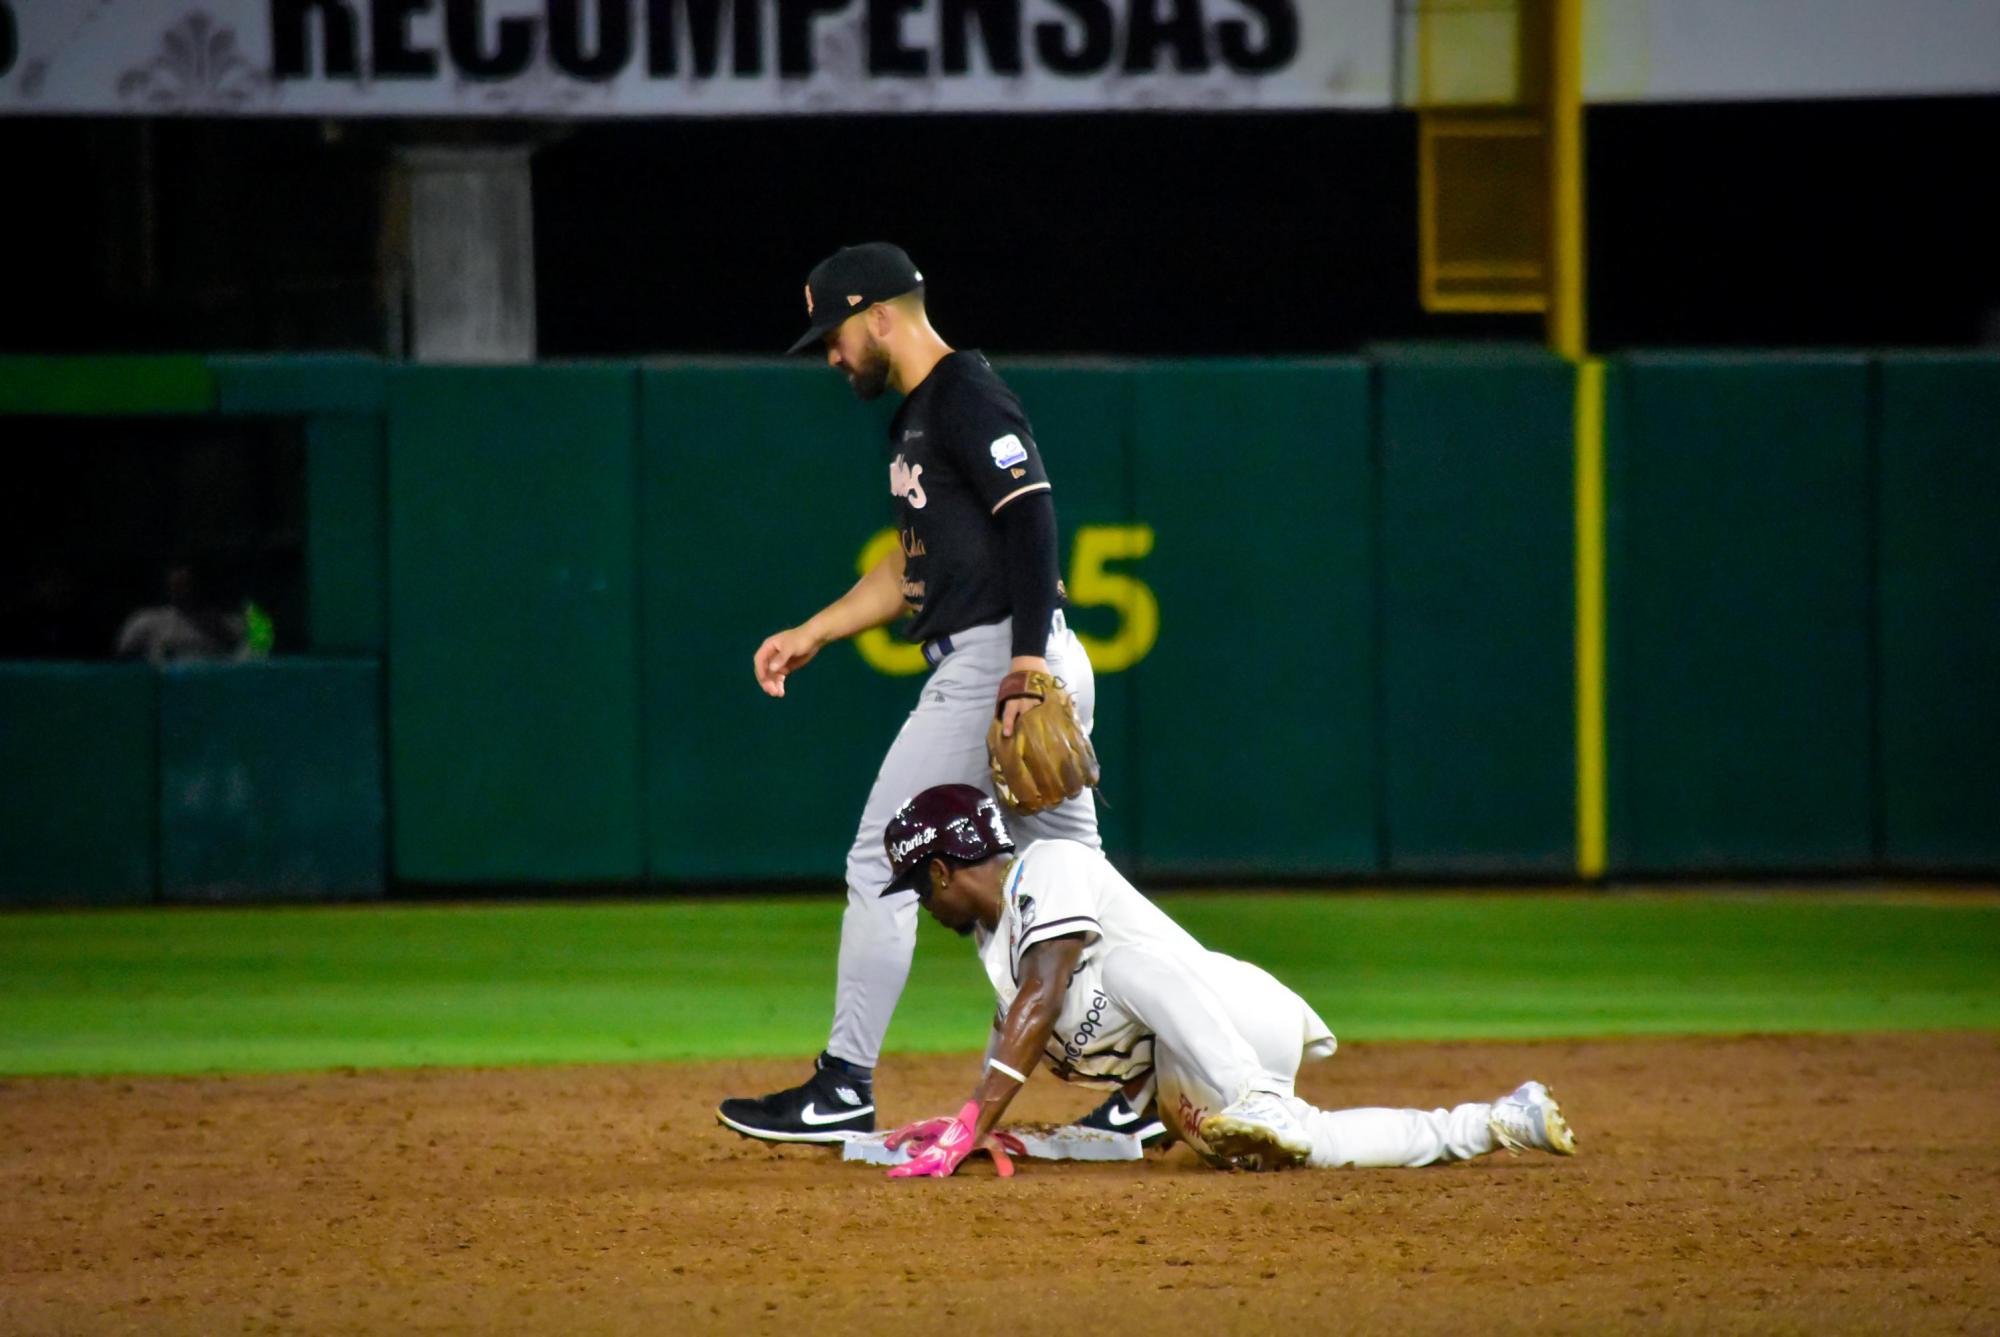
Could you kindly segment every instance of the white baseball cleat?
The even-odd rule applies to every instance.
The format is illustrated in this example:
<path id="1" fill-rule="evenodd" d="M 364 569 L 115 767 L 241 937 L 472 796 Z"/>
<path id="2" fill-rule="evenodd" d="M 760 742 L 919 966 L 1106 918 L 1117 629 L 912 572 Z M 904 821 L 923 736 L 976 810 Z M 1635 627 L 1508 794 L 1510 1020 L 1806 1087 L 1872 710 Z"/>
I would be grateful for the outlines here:
<path id="1" fill-rule="evenodd" d="M 1539 1081 L 1529 1080 L 1490 1106 L 1489 1125 L 1499 1143 L 1512 1153 L 1532 1149 L 1565 1156 L 1577 1153 L 1577 1141 L 1552 1093 Z"/>
<path id="2" fill-rule="evenodd" d="M 1198 1132 L 1210 1149 L 1230 1167 L 1251 1170 L 1275 1170 L 1306 1163 L 1313 1147 L 1311 1136 L 1284 1100 L 1272 1093 L 1252 1091 L 1220 1112 L 1201 1119 Z"/>

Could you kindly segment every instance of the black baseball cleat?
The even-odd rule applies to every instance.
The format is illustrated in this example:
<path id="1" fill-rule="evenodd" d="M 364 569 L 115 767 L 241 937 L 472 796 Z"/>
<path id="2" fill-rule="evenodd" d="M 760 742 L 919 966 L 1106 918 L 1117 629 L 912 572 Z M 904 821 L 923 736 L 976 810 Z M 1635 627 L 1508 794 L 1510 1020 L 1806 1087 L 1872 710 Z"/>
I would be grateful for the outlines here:
<path id="1" fill-rule="evenodd" d="M 823 1055 L 817 1060 L 815 1073 L 805 1084 L 758 1098 L 731 1098 L 723 1101 L 717 1111 L 718 1121 L 744 1136 L 774 1142 L 835 1144 L 875 1132 L 875 1112 L 870 1085 L 849 1075 Z"/>
<path id="2" fill-rule="evenodd" d="M 1158 1117 L 1156 1104 L 1151 1101 L 1143 1112 L 1134 1112 L 1122 1092 L 1115 1092 L 1104 1102 L 1077 1122 L 1082 1127 L 1136 1135 L 1143 1147 L 1154 1147 L 1168 1141 L 1168 1134 L 1163 1122 Z"/>

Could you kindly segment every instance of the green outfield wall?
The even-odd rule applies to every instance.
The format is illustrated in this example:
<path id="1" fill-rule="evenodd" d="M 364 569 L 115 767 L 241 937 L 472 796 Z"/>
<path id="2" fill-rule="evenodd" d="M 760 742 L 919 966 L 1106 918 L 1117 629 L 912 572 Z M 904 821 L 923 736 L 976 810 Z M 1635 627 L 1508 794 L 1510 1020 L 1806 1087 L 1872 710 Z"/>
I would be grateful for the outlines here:
<path id="1" fill-rule="evenodd" d="M 1377 483 L 1380 509 L 1383 839 L 1378 855 L 1389 872 L 1452 875 L 1526 874 L 1564 876 L 1574 865 L 1572 469 L 1574 374 L 1568 364 L 1536 354 L 1463 363 L 1426 357 L 1388 361 L 1380 369 Z"/>
<path id="2" fill-rule="evenodd" d="M 0 843 L 0 904 L 115 904 L 154 900 L 158 878 L 157 682 L 151 670 L 136 666 L 0 663 Z"/>
<path id="3" fill-rule="evenodd" d="M 1865 867 L 1874 860 L 1871 660 L 1872 550 L 1869 366 L 1864 358 L 1632 357 L 1613 370 L 1608 396 L 1618 400 L 1607 439 L 1609 672 L 1607 679 L 1612 865 L 1640 873 L 1733 869 L 1823 871 Z"/>
<path id="4" fill-rule="evenodd" d="M 389 379 L 387 481 L 390 773 L 395 869 L 416 881 L 623 881 L 642 876 L 636 473 L 637 377 L 630 367 L 541 367 L 528 374 L 496 368 L 399 368 Z"/>
<path id="5" fill-rule="evenodd" d="M 642 742 L 644 861 L 653 878 L 695 881 L 837 875 L 868 778 L 845 794 L 815 793 L 847 759 L 887 747 L 915 680 L 877 673 L 846 647 L 831 650 L 793 681 L 784 701 L 767 701 L 750 676 L 751 654 L 765 635 L 805 617 L 853 583 L 858 550 L 883 511 L 872 443 L 876 427 L 836 378 L 806 379 L 794 367 L 758 365 L 649 369 L 639 374 L 638 535 L 640 713 L 634 733 Z"/>
<path id="6" fill-rule="evenodd" d="M 828 650 L 774 702 L 749 675 L 755 644 L 838 595 L 891 538 L 881 436 L 890 404 L 859 405 L 822 366 L 776 361 L 437 368 L 321 358 L 0 359 L 0 441 L 10 415 L 270 418 L 300 425 L 306 445 L 308 659 L 160 674 L 136 667 L 14 664 L 0 670 L 0 901 L 26 903 L 368 896 L 391 884 L 704 885 L 767 879 L 836 879 L 874 767 L 923 680 L 916 650 L 881 632 Z M 1056 482 L 1070 618 L 1096 662 L 1106 844 L 1147 877 L 1566 878 L 1578 869 L 1580 626 L 1578 375 L 1538 352 L 1441 351 L 1296 362 L 996 362 L 1024 399 Z M 1980 356 L 1644 354 L 1609 361 L 1602 400 L 1605 810 L 1608 876 L 2000 870 L 2000 359 Z"/>
<path id="7" fill-rule="evenodd" d="M 1875 530 L 1876 717 L 1879 741 L 1878 835 L 1880 856 L 1895 866 L 2000 868 L 2000 358 L 1955 355 L 1880 358 L 1874 371 Z"/>
<path id="8" fill-rule="evenodd" d="M 1370 876 L 1382 871 L 1376 485 L 1373 464 L 1371 369 L 1361 362 L 1294 365 L 1173 363 L 1148 365 L 1131 375 L 1132 516 L 1140 523 L 1123 550 L 1144 554 L 1117 564 L 1135 584 L 1122 591 L 1158 629 L 1142 660 L 1097 679 L 1128 693 L 1133 767 L 1122 779 L 1107 770 L 1108 822 L 1138 833 L 1139 867 L 1158 876 L 1290 874 Z M 1141 647 L 1128 636 L 1120 653 L 1095 655 L 1113 667 Z M 1093 592 L 1072 562 L 1071 589 Z M 1273 705 L 1310 703 L 1288 718 Z"/>
<path id="9" fill-rule="evenodd" d="M 373 661 L 295 658 L 250 665 L 193 665 L 157 675 L 159 899 L 172 902 L 352 900 L 382 895 L 386 874 L 380 669 Z"/>

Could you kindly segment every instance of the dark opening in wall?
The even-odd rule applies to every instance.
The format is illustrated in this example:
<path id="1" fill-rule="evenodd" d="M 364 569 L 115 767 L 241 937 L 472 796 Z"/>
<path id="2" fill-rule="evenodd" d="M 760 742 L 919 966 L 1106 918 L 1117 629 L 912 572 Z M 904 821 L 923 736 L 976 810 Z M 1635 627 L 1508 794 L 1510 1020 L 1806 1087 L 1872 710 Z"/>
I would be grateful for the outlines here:
<path id="1" fill-rule="evenodd" d="M 273 618 L 278 653 L 305 648 L 304 543 L 304 448 L 297 425 L 278 422 L 125 418 L 0 418 L 8 480 L 0 492 L 0 570 L 8 574 L 0 594 L 0 657 L 88 659 L 111 657 L 121 629 L 135 611 L 167 602 L 170 571 L 186 570 L 173 584 L 192 593 L 196 615 L 207 620 L 239 617 L 250 600 Z"/>

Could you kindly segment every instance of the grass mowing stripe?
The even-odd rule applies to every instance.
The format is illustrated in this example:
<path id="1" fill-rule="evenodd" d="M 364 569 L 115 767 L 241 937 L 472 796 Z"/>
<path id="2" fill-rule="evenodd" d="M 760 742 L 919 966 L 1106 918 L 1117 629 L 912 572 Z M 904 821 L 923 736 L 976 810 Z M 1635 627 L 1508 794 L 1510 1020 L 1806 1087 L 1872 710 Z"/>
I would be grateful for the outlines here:
<path id="1" fill-rule="evenodd" d="M 0 1073 L 261 1071 L 311 1068 L 623 1061 L 812 1054 L 825 1042 L 841 901 L 827 899 L 613 904 L 148 911 L 0 915 Z M 2000 1027 L 2000 902 L 1915 902 L 1845 894 L 1583 896 L 1271 893 L 1162 896 L 1161 903 L 1209 945 L 1259 962 L 1308 997 L 1343 1038 L 1363 1040 Z M 981 1044 L 992 998 L 968 946 L 926 922 L 913 975 L 888 1043 L 893 1051 L 961 1051 Z"/>

